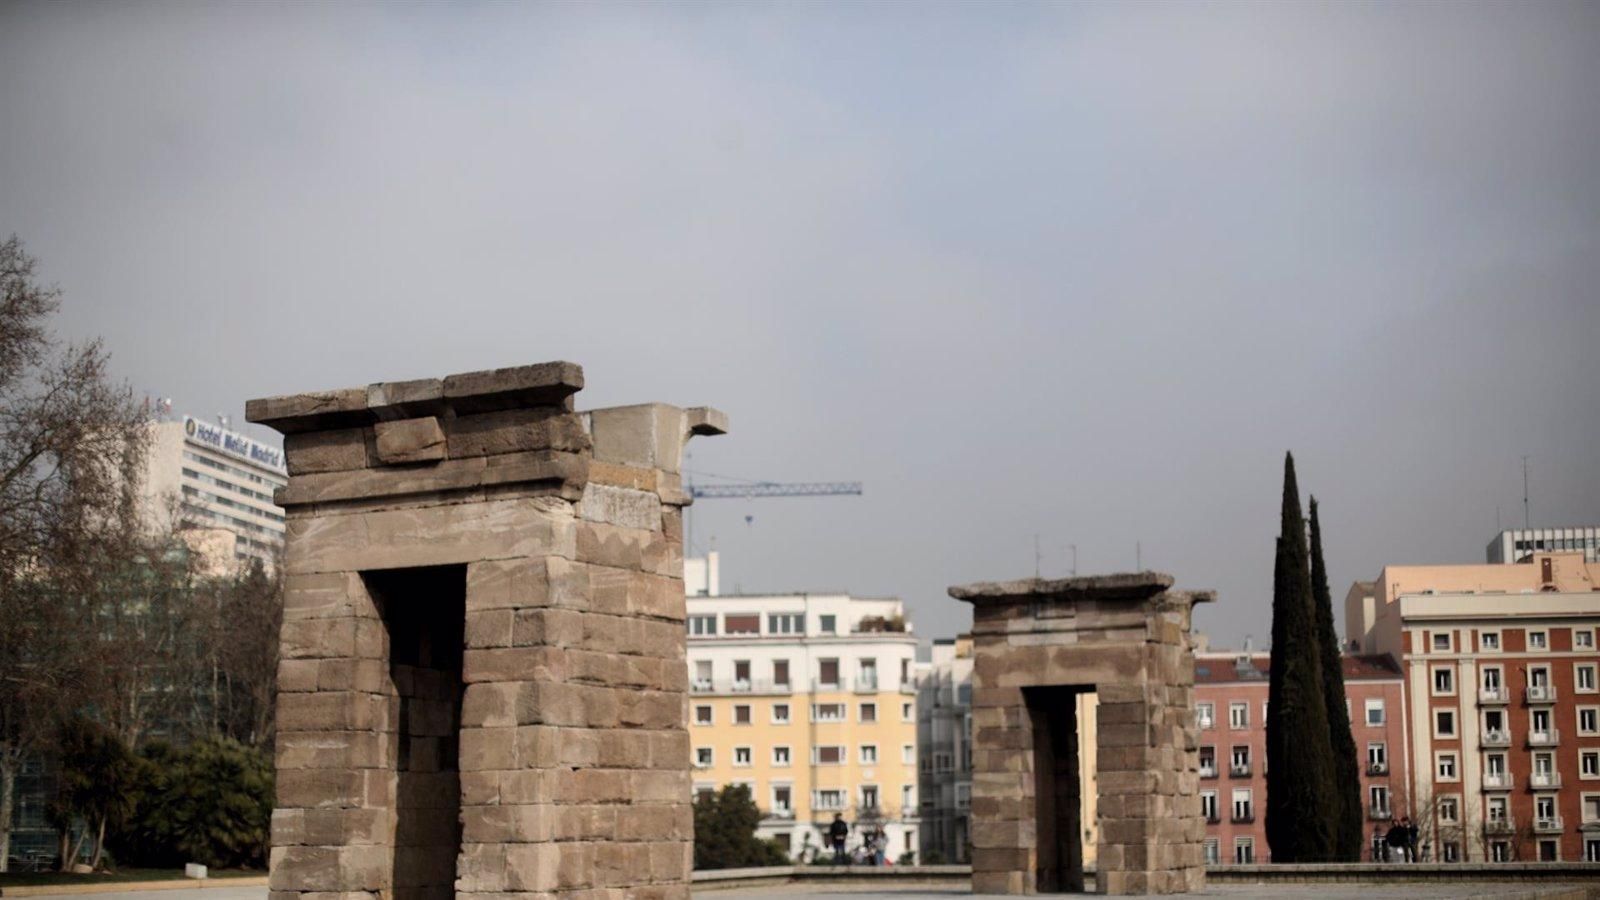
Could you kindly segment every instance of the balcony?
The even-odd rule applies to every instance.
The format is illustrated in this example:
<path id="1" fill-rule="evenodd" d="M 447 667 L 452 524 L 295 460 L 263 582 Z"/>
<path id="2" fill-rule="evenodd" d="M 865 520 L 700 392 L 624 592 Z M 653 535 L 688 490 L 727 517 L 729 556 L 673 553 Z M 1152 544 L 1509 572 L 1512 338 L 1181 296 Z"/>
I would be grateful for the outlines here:
<path id="1" fill-rule="evenodd" d="M 1529 790 L 1556 789 L 1561 787 L 1562 782 L 1560 772 L 1535 772 L 1529 776 Z"/>
<path id="2" fill-rule="evenodd" d="M 1255 818 L 1253 811 L 1239 811 L 1235 810 L 1230 817 L 1231 824 L 1254 824 Z"/>
<path id="3" fill-rule="evenodd" d="M 1556 699 L 1556 689 L 1550 685 L 1538 685 L 1525 688 L 1525 699 L 1527 704 L 1553 704 Z"/>
<path id="4" fill-rule="evenodd" d="M 1196 727 L 1199 729 L 1211 729 L 1215 727 L 1215 721 L 1214 717 L 1196 717 Z"/>
<path id="5" fill-rule="evenodd" d="M 1509 747 L 1511 742 L 1509 732 L 1502 730 L 1493 730 L 1484 732 L 1481 738 L 1481 746 L 1488 748 L 1500 748 Z"/>
<path id="6" fill-rule="evenodd" d="M 795 818 L 795 811 L 791 808 L 779 808 L 767 811 L 763 816 L 764 820 L 777 822 L 780 821 L 793 821 Z"/>
<path id="7" fill-rule="evenodd" d="M 811 690 L 814 692 L 827 691 L 851 691 L 851 685 L 850 680 L 846 678 L 840 677 L 831 680 L 817 679 L 812 679 L 811 684 Z"/>
<path id="8" fill-rule="evenodd" d="M 1248 778 L 1251 774 L 1251 766 L 1247 763 L 1243 764 L 1236 764 L 1230 765 L 1229 772 L 1231 778 Z"/>
<path id="9" fill-rule="evenodd" d="M 793 693 L 792 685 L 786 682 L 757 681 L 724 679 L 716 680 L 695 679 L 691 683 L 691 693 L 701 695 L 789 695 Z"/>
<path id="10" fill-rule="evenodd" d="M 1492 818 L 1485 822 L 1484 827 L 1484 832 L 1491 835 L 1510 834 L 1514 832 L 1514 820 L 1508 816 L 1501 816 L 1503 817 Z"/>
<path id="11" fill-rule="evenodd" d="M 1369 762 L 1366 769 L 1367 776 L 1383 776 L 1389 774 L 1389 766 L 1387 762 Z"/>
<path id="12" fill-rule="evenodd" d="M 1484 791 L 1508 791 L 1512 789 L 1514 784 L 1514 777 L 1508 773 L 1484 773 L 1482 787 Z"/>
<path id="13" fill-rule="evenodd" d="M 1563 830 L 1563 819 L 1559 816 L 1547 817 L 1536 818 L 1534 824 L 1534 832 L 1541 834 L 1560 834 Z"/>
<path id="14" fill-rule="evenodd" d="M 1220 824 L 1221 819 L 1219 814 L 1215 811 L 1210 811 L 1205 814 L 1206 823 L 1211 825 Z"/>
<path id="15" fill-rule="evenodd" d="M 1528 747 L 1553 747 L 1559 743 L 1559 729 L 1549 729 L 1544 731 L 1529 731 L 1527 738 Z"/>
<path id="16" fill-rule="evenodd" d="M 1218 770 L 1214 765 L 1210 766 L 1202 764 L 1199 768 L 1199 777 L 1202 779 L 1216 779 L 1218 776 Z"/>
<path id="17" fill-rule="evenodd" d="M 1383 821 L 1389 821 L 1392 817 L 1392 813 L 1391 809 L 1385 806 L 1384 807 L 1370 806 L 1368 809 L 1368 818 L 1372 820 Z"/>
<path id="18" fill-rule="evenodd" d="M 910 679 L 903 679 L 900 684 L 899 689 L 900 694 L 915 695 L 918 691 L 918 687 L 914 680 Z"/>
<path id="19" fill-rule="evenodd" d="M 1484 705 L 1500 705 L 1509 703 L 1509 691 L 1503 685 L 1494 687 L 1484 686 L 1479 689 L 1479 704 Z"/>

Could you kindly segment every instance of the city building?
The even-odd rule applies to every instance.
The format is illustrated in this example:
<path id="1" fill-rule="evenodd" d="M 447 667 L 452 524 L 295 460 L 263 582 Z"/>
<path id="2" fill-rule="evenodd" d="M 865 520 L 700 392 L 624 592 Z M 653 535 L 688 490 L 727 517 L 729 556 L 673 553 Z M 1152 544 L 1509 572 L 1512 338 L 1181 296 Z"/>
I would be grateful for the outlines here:
<path id="1" fill-rule="evenodd" d="M 1262 652 L 1231 653 L 1219 651 L 1196 653 L 1194 692 L 1199 743 L 1200 793 L 1206 824 L 1205 855 L 1209 865 L 1270 863 L 1264 818 L 1266 803 L 1266 724 L 1271 654 Z M 1347 706 L 1357 753 L 1361 756 L 1363 813 L 1375 835 L 1384 834 L 1392 815 L 1402 815 L 1394 800 L 1407 782 L 1404 698 L 1401 670 L 1388 655 L 1346 655 L 1341 657 Z"/>
<path id="2" fill-rule="evenodd" d="M 282 450 L 217 425 L 185 415 L 181 420 L 155 422 L 144 482 L 147 517 L 164 525 L 170 509 L 176 512 L 183 526 L 215 533 L 204 535 L 198 551 L 208 559 L 236 564 L 253 559 L 270 563 L 282 547 L 285 528 L 284 511 L 273 503 L 273 492 L 288 483 Z"/>
<path id="3" fill-rule="evenodd" d="M 971 710 L 972 706 L 972 640 L 967 635 L 952 639 L 936 639 L 931 646 L 931 661 L 919 673 L 917 700 L 918 722 L 918 763 L 921 810 L 921 862 L 969 863 L 969 822 L 972 780 Z"/>
<path id="4" fill-rule="evenodd" d="M 918 849 L 917 741 L 915 637 L 898 598 L 857 598 L 844 593 L 723 595 L 715 592 L 715 557 L 686 564 L 686 576 L 691 750 L 696 793 L 735 783 L 747 785 L 763 815 L 757 836 L 770 839 L 796 857 L 809 857 L 826 843 L 825 833 L 838 813 L 851 825 L 850 846 L 859 846 L 868 829 L 883 829 L 891 861 Z"/>
<path id="5" fill-rule="evenodd" d="M 1595 648 L 1600 621 L 1600 568 L 1577 549 L 1564 552 L 1534 552 L 1524 563 L 1385 567 L 1374 581 L 1354 583 L 1346 598 L 1347 635 L 1365 652 L 1389 654 L 1400 660 L 1405 686 L 1404 708 L 1411 758 L 1410 803 L 1403 809 L 1418 820 L 1439 861 L 1600 860 L 1600 652 Z"/>
<path id="6" fill-rule="evenodd" d="M 1488 563 L 1506 564 L 1524 562 L 1536 553 L 1572 551 L 1581 552 L 1588 563 L 1600 562 L 1600 527 L 1591 527 L 1515 529 L 1501 531 L 1487 546 L 1486 557 Z"/>

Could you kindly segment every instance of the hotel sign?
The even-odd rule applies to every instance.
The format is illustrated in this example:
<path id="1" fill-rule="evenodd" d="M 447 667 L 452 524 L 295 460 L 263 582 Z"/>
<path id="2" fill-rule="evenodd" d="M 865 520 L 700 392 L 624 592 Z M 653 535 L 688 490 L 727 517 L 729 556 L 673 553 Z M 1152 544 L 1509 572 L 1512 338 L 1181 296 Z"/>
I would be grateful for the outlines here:
<path id="1" fill-rule="evenodd" d="M 196 419 L 185 415 L 184 428 L 186 437 L 190 442 L 211 448 L 268 468 L 283 472 L 284 468 L 283 457 L 281 449 L 261 444 L 241 434 Z"/>

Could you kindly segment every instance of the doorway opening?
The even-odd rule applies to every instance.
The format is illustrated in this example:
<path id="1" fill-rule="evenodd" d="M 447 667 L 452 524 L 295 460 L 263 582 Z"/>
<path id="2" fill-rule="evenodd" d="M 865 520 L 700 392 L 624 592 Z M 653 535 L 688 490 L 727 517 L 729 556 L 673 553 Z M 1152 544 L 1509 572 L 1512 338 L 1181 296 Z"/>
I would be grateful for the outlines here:
<path id="1" fill-rule="evenodd" d="M 1084 749 L 1081 745 L 1080 710 L 1091 716 L 1083 701 L 1094 692 L 1093 686 L 1049 686 L 1023 689 L 1033 735 L 1036 836 L 1035 890 L 1042 893 L 1085 892 L 1084 841 L 1095 834 L 1093 821 L 1085 822 L 1086 812 L 1091 816 L 1097 805 L 1091 797 L 1086 805 L 1085 794 L 1094 790 L 1094 783 L 1084 778 Z M 1087 751 L 1092 761 L 1093 747 Z"/>
<path id="2" fill-rule="evenodd" d="M 381 614 L 387 634 L 391 705 L 389 757 L 394 765 L 392 877 L 392 900 L 446 900 L 454 897 L 457 859 L 461 846 L 459 748 L 466 582 L 465 565 L 364 572 L 362 577 Z"/>

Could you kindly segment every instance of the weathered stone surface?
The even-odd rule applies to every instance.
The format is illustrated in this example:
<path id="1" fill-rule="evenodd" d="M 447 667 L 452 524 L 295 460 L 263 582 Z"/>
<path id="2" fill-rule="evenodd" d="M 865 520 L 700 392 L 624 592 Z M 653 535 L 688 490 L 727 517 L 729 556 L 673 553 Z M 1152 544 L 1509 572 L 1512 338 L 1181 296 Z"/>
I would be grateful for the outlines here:
<path id="1" fill-rule="evenodd" d="M 446 453 L 446 444 L 443 430 L 437 417 L 428 416 L 424 417 L 378 422 L 375 427 L 376 448 L 379 459 L 386 464 L 429 462 L 445 459 Z"/>
<path id="2" fill-rule="evenodd" d="M 685 439 L 726 429 L 720 413 L 654 404 L 580 417 L 571 407 L 583 373 L 570 363 L 554 363 L 252 402 L 251 417 L 285 431 L 291 482 L 279 495 L 290 514 L 285 562 L 287 594 L 281 632 L 272 900 L 370 900 L 374 896 L 623 897 L 687 899 L 691 861 L 681 506 L 687 502 L 677 471 Z M 597 421 L 611 457 L 600 460 L 590 433 Z"/>

